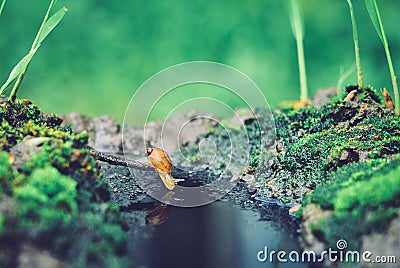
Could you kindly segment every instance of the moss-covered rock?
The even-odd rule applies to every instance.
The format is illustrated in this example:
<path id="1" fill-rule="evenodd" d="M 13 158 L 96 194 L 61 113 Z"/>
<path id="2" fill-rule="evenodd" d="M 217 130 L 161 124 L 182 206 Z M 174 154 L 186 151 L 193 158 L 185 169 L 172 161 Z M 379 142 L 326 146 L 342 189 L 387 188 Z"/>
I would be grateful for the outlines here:
<path id="1" fill-rule="evenodd" d="M 318 186 L 332 179 L 330 173 L 341 167 L 356 162 L 361 162 L 372 159 L 388 158 L 400 152 L 400 118 L 394 115 L 393 111 L 387 109 L 382 105 L 380 97 L 370 88 L 360 89 L 356 87 L 348 87 L 347 91 L 353 94 L 352 99 L 344 101 L 346 94 L 335 98 L 319 109 L 308 107 L 276 114 L 277 140 L 277 149 L 278 153 L 274 158 L 274 165 L 271 172 L 256 172 L 258 179 L 264 181 L 259 193 L 260 197 L 268 199 L 277 199 L 284 203 L 294 205 L 301 202 L 303 197 Z M 255 156 L 254 162 L 265 162 L 265 158 L 271 158 L 270 153 L 266 151 Z"/>
<path id="2" fill-rule="evenodd" d="M 338 240 L 345 239 L 348 243 L 348 249 L 361 250 L 366 236 L 372 233 L 385 233 L 393 219 L 398 217 L 400 205 L 400 182 L 398 174 L 400 173 L 400 118 L 382 104 L 382 99 L 372 88 L 347 87 L 346 93 L 332 99 L 329 103 L 318 109 L 311 107 L 277 112 L 275 119 L 277 130 L 277 152 L 269 172 L 262 171 L 256 166 L 255 175 L 263 182 L 258 192 L 260 199 L 278 199 L 280 203 L 294 205 L 302 202 L 302 208 L 296 213 L 300 220 L 303 233 L 303 246 L 307 249 L 322 250 L 330 247 L 335 249 Z M 262 163 L 271 156 L 270 151 L 263 151 L 253 155 L 253 163 Z"/>
<path id="3" fill-rule="evenodd" d="M 372 160 L 362 163 L 357 163 L 341 168 L 331 174 L 333 179 L 329 182 L 319 187 L 305 198 L 303 206 L 307 207 L 311 205 L 320 207 L 322 211 L 333 211 L 329 217 L 314 225 L 314 231 L 319 234 L 320 240 L 333 247 L 339 239 L 344 239 L 350 242 L 351 249 L 360 249 L 363 236 L 367 235 L 372 232 L 384 232 L 389 225 L 392 219 L 398 216 L 400 204 L 400 181 L 398 177 L 400 170 L 400 157 L 396 157 L 396 159 L 389 161 L 382 159 L 376 160 Z"/>
<path id="4" fill-rule="evenodd" d="M 61 119 L 51 114 L 45 114 L 28 100 L 18 100 L 14 103 L 10 102 L 0 104 L 0 146 L 2 150 L 0 154 L 0 248 L 1 254 L 0 267 L 12 267 L 16 265 L 19 254 L 27 243 L 35 247 L 49 251 L 53 256 L 75 267 L 107 267 L 125 265 L 126 241 L 126 224 L 119 213 L 119 208 L 109 202 L 110 194 L 105 184 L 100 178 L 99 169 L 87 146 L 88 135 L 85 131 L 74 135 L 68 127 L 61 125 Z M 4 241 L 14 241 L 9 244 Z"/>
<path id="5" fill-rule="evenodd" d="M 18 215 L 22 218 L 21 227 L 28 229 L 30 233 L 36 233 L 40 232 L 43 234 L 56 232 L 61 228 L 65 228 L 77 216 L 78 210 L 76 199 L 77 193 L 76 188 L 77 182 L 71 178 L 63 175 L 55 168 L 49 166 L 44 168 L 38 168 L 33 171 L 30 177 L 27 178 L 26 183 L 15 189 L 15 195 L 18 205 Z"/>
<path id="6" fill-rule="evenodd" d="M 18 99 L 14 102 L 5 102 L 0 104 L 0 117 L 1 121 L 0 130 L 0 148 L 8 152 L 10 148 L 27 136 L 40 137 L 46 137 L 63 138 L 68 136 L 67 133 L 70 133 L 70 128 L 67 126 L 61 126 L 62 120 L 53 114 L 47 114 L 40 111 L 40 109 L 27 99 L 21 100 Z"/>

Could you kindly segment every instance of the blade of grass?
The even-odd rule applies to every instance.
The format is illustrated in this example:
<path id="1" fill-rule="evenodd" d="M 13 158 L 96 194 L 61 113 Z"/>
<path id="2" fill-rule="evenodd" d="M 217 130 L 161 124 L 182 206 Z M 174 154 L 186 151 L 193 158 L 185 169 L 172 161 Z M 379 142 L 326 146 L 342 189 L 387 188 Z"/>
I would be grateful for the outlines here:
<path id="1" fill-rule="evenodd" d="M 3 0 L 1 5 L 0 8 L 0 16 L 1 16 L 4 6 L 5 6 L 6 0 Z"/>
<path id="2" fill-rule="evenodd" d="M 363 78 L 362 73 L 360 56 L 359 51 L 358 34 L 356 22 L 354 12 L 353 6 L 351 0 L 347 0 L 347 2 L 349 6 L 351 20 L 353 33 L 353 38 L 355 51 L 356 65 L 357 70 L 358 84 L 361 89 L 363 86 Z"/>
<path id="3" fill-rule="evenodd" d="M 55 0 L 51 0 L 51 1 L 46 13 L 41 25 L 35 38 L 32 44 L 29 54 L 31 54 L 30 52 L 35 49 L 36 45 L 37 47 L 37 42 L 39 38 L 41 32 L 44 26 L 44 25 L 48 18 L 50 12 L 55 3 Z M 27 69 L 30 61 L 29 61 L 26 66 L 24 70 L 20 73 L 14 86 L 11 92 L 9 97 L 9 101 L 11 101 L 15 99 L 16 95 L 17 92 L 24 76 Z"/>
<path id="4" fill-rule="evenodd" d="M 354 63 L 345 71 L 343 71 L 343 67 L 341 65 L 339 72 L 339 76 L 336 88 L 337 88 L 337 94 L 339 95 L 341 92 L 340 88 L 341 89 L 345 80 L 354 72 L 356 68 Z"/>
<path id="5" fill-rule="evenodd" d="M 300 86 L 300 101 L 307 101 L 308 99 L 307 77 L 306 74 L 305 61 L 303 41 L 304 38 L 303 33 L 302 21 L 303 22 L 300 8 L 298 0 L 289 0 L 290 8 L 290 18 L 292 29 L 293 34 L 296 40 L 299 70 Z"/>
<path id="6" fill-rule="evenodd" d="M 25 70 L 29 63 L 32 58 L 36 52 L 39 47 L 39 46 L 37 47 L 19 61 L 12 70 L 7 80 L 0 89 L 0 96 L 8 86 Z"/>
<path id="7" fill-rule="evenodd" d="M 59 10 L 51 17 L 46 22 L 43 27 L 41 32 L 36 43 L 40 45 L 43 41 L 53 29 L 57 26 L 68 10 L 64 7 Z"/>
<path id="8" fill-rule="evenodd" d="M 54 5 L 55 5 L 56 1 L 57 0 L 51 0 L 51 1 L 48 8 L 43 20 L 38 31 L 32 44 L 31 49 L 34 49 L 39 43 L 38 41 L 45 24 L 48 19 L 49 14 Z"/>
<path id="9" fill-rule="evenodd" d="M 48 19 L 50 11 L 55 4 L 57 0 L 52 0 L 48 8 L 42 23 L 32 44 L 31 49 L 28 55 L 30 55 L 32 51 L 36 51 L 31 55 L 33 56 L 37 50 L 37 49 L 43 41 L 48 35 L 58 24 L 64 16 L 67 9 L 64 7 L 57 12 L 49 19 Z M 31 56 L 25 67 L 23 71 L 19 74 L 17 79 L 11 92 L 9 97 L 9 101 L 14 101 L 16 94 L 24 76 L 29 65 L 29 63 L 32 58 Z"/>
<path id="10" fill-rule="evenodd" d="M 371 20 L 373 24 L 378 35 L 382 42 L 384 42 L 382 34 L 380 30 L 379 22 L 378 18 L 377 9 L 375 9 L 375 1 L 365 0 L 365 3 Z"/>
<path id="11" fill-rule="evenodd" d="M 397 77 L 396 77 L 392 61 L 388 43 L 381 18 L 378 6 L 375 0 L 365 0 L 366 5 L 372 22 L 373 23 L 378 34 L 383 44 L 388 64 L 389 70 L 391 76 L 393 88 L 395 99 L 395 109 L 396 115 L 400 115 L 400 101 L 397 81 Z"/>

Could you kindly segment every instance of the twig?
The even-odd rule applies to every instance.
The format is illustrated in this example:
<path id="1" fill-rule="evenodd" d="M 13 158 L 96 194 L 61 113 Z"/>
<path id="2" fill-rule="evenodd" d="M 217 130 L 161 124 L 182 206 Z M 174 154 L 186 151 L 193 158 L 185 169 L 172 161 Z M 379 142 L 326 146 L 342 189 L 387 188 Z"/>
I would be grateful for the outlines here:
<path id="1" fill-rule="evenodd" d="M 90 147 L 89 146 L 90 152 L 90 154 L 96 159 L 103 162 L 106 162 L 112 165 L 123 166 L 139 170 L 148 171 L 154 171 L 154 167 L 138 161 L 128 159 L 111 154 L 107 153 L 103 153 L 96 150 Z M 172 176 L 177 179 L 186 179 L 191 175 L 189 171 L 182 170 L 174 166 L 173 165 L 173 169 Z"/>
<path id="2" fill-rule="evenodd" d="M 114 165 L 124 166 L 136 169 L 147 171 L 154 170 L 154 168 L 148 165 L 146 165 L 137 161 L 133 160 L 125 159 L 125 158 L 110 154 L 100 152 L 94 149 L 89 147 L 90 149 L 90 154 L 94 156 L 97 160 L 108 163 Z"/>

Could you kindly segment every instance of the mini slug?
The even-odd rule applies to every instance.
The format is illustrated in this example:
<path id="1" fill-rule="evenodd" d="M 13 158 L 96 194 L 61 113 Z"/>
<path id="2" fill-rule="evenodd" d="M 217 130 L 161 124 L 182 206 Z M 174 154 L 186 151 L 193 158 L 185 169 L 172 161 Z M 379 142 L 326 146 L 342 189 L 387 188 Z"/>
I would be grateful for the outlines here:
<path id="1" fill-rule="evenodd" d="M 173 190 L 175 186 L 175 184 L 177 180 L 174 179 L 171 174 L 172 170 L 172 164 L 171 160 L 166 152 L 159 148 L 148 148 L 147 151 L 148 159 L 152 164 L 158 173 L 163 182 L 165 186 L 168 190 Z"/>
<path id="2" fill-rule="evenodd" d="M 386 89 L 385 87 L 382 92 L 382 89 L 380 90 L 382 95 L 384 98 L 385 105 L 388 109 L 395 110 L 395 106 L 392 99 L 390 94 Z"/>

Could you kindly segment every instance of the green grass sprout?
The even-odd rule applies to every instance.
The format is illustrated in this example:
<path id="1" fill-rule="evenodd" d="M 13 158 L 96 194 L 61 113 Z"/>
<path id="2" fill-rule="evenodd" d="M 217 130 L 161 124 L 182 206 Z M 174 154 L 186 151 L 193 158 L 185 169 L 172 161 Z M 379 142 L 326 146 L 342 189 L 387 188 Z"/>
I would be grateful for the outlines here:
<path id="1" fill-rule="evenodd" d="M 0 90 L 0 96 L 6 88 L 22 73 L 23 73 L 33 56 L 36 52 L 39 46 L 35 49 L 31 51 L 24 57 L 20 60 L 18 64 L 14 67 L 9 76 L 7 80 L 3 85 Z"/>
<path id="2" fill-rule="evenodd" d="M 341 94 L 341 89 L 343 86 L 344 81 L 356 70 L 354 62 L 348 69 L 344 71 L 344 69 L 342 65 L 339 69 L 339 76 L 336 88 L 337 90 L 337 95 Z"/>
<path id="3" fill-rule="evenodd" d="M 359 87 L 362 88 L 363 86 L 363 78 L 362 73 L 360 56 L 359 49 L 359 44 L 357 27 L 355 18 L 353 6 L 351 0 L 347 0 L 347 2 L 349 6 L 351 20 L 353 33 L 354 46 L 355 52 L 355 56 L 357 72 L 358 82 Z"/>
<path id="4" fill-rule="evenodd" d="M 379 11 L 378 6 L 375 0 L 365 0 L 365 3 L 372 22 L 382 42 L 384 47 L 387 60 L 392 81 L 395 99 L 395 107 L 396 115 L 400 115 L 400 104 L 398 88 L 397 79 L 395 74 L 388 43 Z"/>
<path id="5" fill-rule="evenodd" d="M 290 0 L 290 20 L 293 34 L 296 40 L 297 46 L 298 63 L 299 67 L 300 89 L 300 101 L 308 101 L 308 95 L 307 80 L 305 62 L 304 50 L 303 41 L 304 37 L 303 32 L 303 22 L 301 10 L 299 5 L 298 0 Z"/>
<path id="6" fill-rule="evenodd" d="M 1 5 L 0 8 L 0 16 L 1 16 L 4 6 L 5 6 L 6 0 L 3 0 Z"/>
<path id="7" fill-rule="evenodd" d="M 16 97 L 16 94 L 32 58 L 44 40 L 48 35 L 58 24 L 61 20 L 65 14 L 67 10 L 65 7 L 62 8 L 49 18 L 48 18 L 51 10 L 54 6 L 57 0 L 52 0 L 49 6 L 42 23 L 33 42 L 30 50 L 28 54 L 20 60 L 11 72 L 7 80 L 0 89 L 0 96 L 8 86 L 16 79 L 15 83 L 9 97 L 9 101 L 13 101 Z"/>

